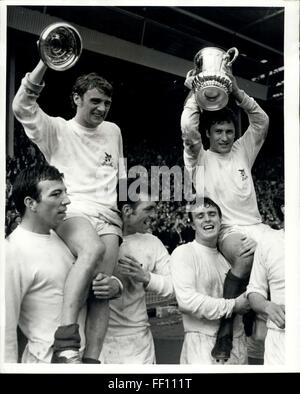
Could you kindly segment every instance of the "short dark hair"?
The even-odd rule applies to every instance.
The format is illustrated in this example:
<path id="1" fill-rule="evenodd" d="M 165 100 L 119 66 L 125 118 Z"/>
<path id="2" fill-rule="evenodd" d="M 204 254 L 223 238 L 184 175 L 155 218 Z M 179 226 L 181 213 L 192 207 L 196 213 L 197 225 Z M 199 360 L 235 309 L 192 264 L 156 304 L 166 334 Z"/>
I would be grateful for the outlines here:
<path id="1" fill-rule="evenodd" d="M 124 205 L 130 205 L 134 211 L 139 204 L 141 200 L 139 198 L 138 200 L 131 198 L 133 197 L 130 193 L 129 191 L 130 187 L 134 182 L 139 181 L 142 185 L 142 187 L 139 186 L 137 189 L 137 193 L 140 194 L 145 190 L 150 197 L 151 193 L 150 186 L 144 182 L 140 176 L 135 176 L 137 177 L 132 177 L 121 179 L 119 180 L 118 191 L 118 209 L 121 211 Z M 122 198 L 121 200 L 120 191 L 122 191 Z"/>
<path id="2" fill-rule="evenodd" d="M 202 116 L 203 121 L 201 122 L 204 129 L 205 130 L 210 131 L 211 126 L 218 123 L 227 122 L 233 122 L 236 131 L 238 126 L 237 118 L 233 110 L 228 107 L 226 107 L 222 109 L 217 111 L 203 111 L 203 118 Z"/>
<path id="3" fill-rule="evenodd" d="M 42 163 L 34 166 L 23 169 L 18 175 L 15 180 L 13 185 L 12 192 L 12 198 L 15 204 L 16 208 L 22 218 L 25 213 L 26 207 L 24 203 L 24 199 L 28 196 L 38 201 L 40 197 L 40 191 L 38 188 L 38 183 L 45 180 L 58 180 L 63 181 L 63 174 L 59 172 L 57 168 L 46 163 Z"/>
<path id="4" fill-rule="evenodd" d="M 71 98 L 72 107 L 75 108 L 75 106 L 73 98 L 76 93 L 82 98 L 85 92 L 94 88 L 102 92 L 109 97 L 112 97 L 113 90 L 113 86 L 104 78 L 93 72 L 93 73 L 86 74 L 79 76 L 76 80 L 74 85 L 72 89 Z"/>
<path id="5" fill-rule="evenodd" d="M 216 208 L 220 219 L 222 219 L 222 213 L 220 208 L 217 203 L 216 203 L 211 199 L 209 197 L 203 196 L 205 197 L 195 197 L 188 205 L 189 210 L 188 211 L 188 216 L 192 224 L 193 220 L 193 218 L 192 214 L 193 210 L 190 208 L 194 207 L 196 208 L 199 206 L 209 207 L 211 206 Z"/>

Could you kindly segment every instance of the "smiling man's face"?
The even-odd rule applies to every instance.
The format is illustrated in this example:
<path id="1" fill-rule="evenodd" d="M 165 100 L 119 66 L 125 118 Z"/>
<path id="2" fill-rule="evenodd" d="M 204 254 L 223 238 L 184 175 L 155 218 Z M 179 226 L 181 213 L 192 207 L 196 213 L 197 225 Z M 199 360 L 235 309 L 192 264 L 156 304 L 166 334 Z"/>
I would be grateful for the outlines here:
<path id="1" fill-rule="evenodd" d="M 123 217 L 123 221 L 126 228 L 130 233 L 145 233 L 149 231 L 153 222 L 156 218 L 156 202 L 152 201 L 150 195 L 140 194 L 140 199 L 135 208 L 129 206 L 129 215 Z"/>
<path id="2" fill-rule="evenodd" d="M 204 205 L 199 205 L 192 214 L 193 220 L 193 224 L 195 229 L 196 235 L 196 241 L 206 246 L 215 247 L 217 243 L 220 228 L 221 224 L 221 219 L 218 212 L 217 208 L 211 205 L 206 204 Z"/>
<path id="3" fill-rule="evenodd" d="M 227 122 L 229 121 L 221 121 L 223 122 L 218 122 L 212 125 L 207 133 L 207 137 L 209 138 L 210 146 L 210 150 L 214 152 L 222 154 L 230 152 L 234 142 L 235 134 L 235 127 L 233 121 Z"/>
<path id="4" fill-rule="evenodd" d="M 101 91 L 95 88 L 89 90 L 84 93 L 83 97 L 81 97 L 76 93 L 73 98 L 75 103 L 77 107 L 77 111 L 76 116 L 78 122 L 83 126 L 89 128 L 94 128 L 101 124 L 105 119 L 109 111 L 111 105 L 112 99 Z"/>

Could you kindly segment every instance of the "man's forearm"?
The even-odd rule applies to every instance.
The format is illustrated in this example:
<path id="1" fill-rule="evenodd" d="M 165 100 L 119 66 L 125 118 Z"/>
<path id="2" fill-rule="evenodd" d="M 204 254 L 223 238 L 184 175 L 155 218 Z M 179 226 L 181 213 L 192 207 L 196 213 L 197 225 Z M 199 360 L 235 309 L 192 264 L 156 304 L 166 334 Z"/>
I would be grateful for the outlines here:
<path id="1" fill-rule="evenodd" d="M 34 69 L 29 75 L 30 82 L 34 83 L 32 84 L 38 84 L 39 86 L 43 80 L 44 75 L 47 69 L 47 66 L 40 60 L 36 67 Z"/>
<path id="2" fill-rule="evenodd" d="M 232 94 L 232 95 L 237 102 L 238 104 L 242 103 L 245 93 L 244 91 L 238 88 L 237 89 L 233 89 Z"/>
<path id="3" fill-rule="evenodd" d="M 224 317 L 228 318 L 232 315 L 235 304 L 235 300 L 233 299 L 216 298 L 203 294 L 196 292 L 188 292 L 180 290 L 175 283 L 175 292 L 179 307 L 182 312 L 190 314 L 199 319 L 216 320 Z"/>
<path id="4" fill-rule="evenodd" d="M 255 131 L 265 137 L 267 133 L 269 125 L 269 117 L 254 99 L 243 92 L 244 96 L 241 102 L 237 102 L 239 106 L 244 109 L 248 116 L 250 127 Z"/>
<path id="5" fill-rule="evenodd" d="M 248 299 L 251 307 L 256 313 L 260 313 L 266 315 L 266 307 L 268 303 L 267 299 L 260 294 L 258 293 L 253 293 L 255 292 L 248 294 Z"/>
<path id="6" fill-rule="evenodd" d="M 159 295 L 163 297 L 168 297 L 172 295 L 173 295 L 173 287 L 172 280 L 170 275 L 154 273 L 151 273 L 149 282 L 146 288 L 148 291 L 152 291 L 158 295 Z"/>
<path id="7" fill-rule="evenodd" d="M 200 109 L 197 104 L 194 95 L 191 91 L 185 103 L 183 111 L 181 117 L 181 129 L 183 142 L 185 151 L 189 155 L 197 156 L 202 146 L 201 135 L 199 131 L 200 113 Z"/>

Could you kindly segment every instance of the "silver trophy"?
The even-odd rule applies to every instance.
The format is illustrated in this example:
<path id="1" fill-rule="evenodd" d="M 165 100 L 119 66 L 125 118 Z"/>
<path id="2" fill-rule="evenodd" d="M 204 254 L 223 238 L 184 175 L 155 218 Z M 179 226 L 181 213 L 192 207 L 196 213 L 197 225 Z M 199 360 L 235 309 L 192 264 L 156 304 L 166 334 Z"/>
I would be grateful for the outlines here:
<path id="1" fill-rule="evenodd" d="M 41 34 L 37 43 L 40 56 L 43 62 L 50 68 L 57 71 L 63 71 L 73 66 L 78 60 L 82 51 L 82 40 L 78 31 L 72 26 L 66 23 L 55 23 L 46 27 Z"/>
<path id="2" fill-rule="evenodd" d="M 192 85 L 198 105 L 205 110 L 212 111 L 219 110 L 226 106 L 228 102 L 229 96 L 232 90 L 232 83 L 230 79 L 226 74 L 226 68 L 231 70 L 231 66 L 237 57 L 239 53 L 236 47 L 231 48 L 226 52 L 220 48 L 214 47 L 206 47 L 198 52 L 195 57 L 195 63 L 199 71 L 193 80 Z"/>

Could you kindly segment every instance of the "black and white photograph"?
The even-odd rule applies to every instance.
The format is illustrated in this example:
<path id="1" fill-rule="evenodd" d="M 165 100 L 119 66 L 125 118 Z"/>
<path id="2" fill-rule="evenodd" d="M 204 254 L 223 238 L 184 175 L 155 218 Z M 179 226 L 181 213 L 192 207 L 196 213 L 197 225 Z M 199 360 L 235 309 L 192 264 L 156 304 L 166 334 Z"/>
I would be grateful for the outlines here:
<path id="1" fill-rule="evenodd" d="M 128 374 L 108 380 L 108 389 L 156 390 L 177 388 L 186 393 L 191 387 L 190 379 L 180 379 L 180 374 L 199 373 L 300 372 L 299 243 L 300 230 L 299 133 L 299 1 L 198 1 L 185 2 L 39 1 L 3 1 L 0 6 L 1 82 L 1 158 L 1 331 L 0 370 L 5 373 L 59 373 Z M 155 373 L 150 386 L 141 380 L 130 380 L 130 374 Z M 178 373 L 178 378 L 159 380 L 159 373 Z"/>

